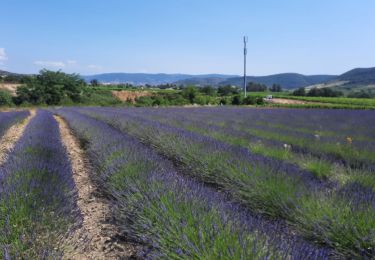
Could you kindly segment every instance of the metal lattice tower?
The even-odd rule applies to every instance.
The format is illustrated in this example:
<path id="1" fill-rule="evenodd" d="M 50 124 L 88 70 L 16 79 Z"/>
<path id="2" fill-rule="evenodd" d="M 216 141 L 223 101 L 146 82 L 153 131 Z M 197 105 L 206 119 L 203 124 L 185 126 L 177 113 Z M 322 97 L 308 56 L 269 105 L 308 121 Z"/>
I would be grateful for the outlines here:
<path id="1" fill-rule="evenodd" d="M 246 84 L 247 86 L 246 77 L 246 61 L 247 51 L 247 47 L 248 37 L 246 36 L 245 35 L 243 39 L 244 41 L 244 87 L 243 85 L 244 91 L 244 97 L 248 96 L 247 95 Z"/>

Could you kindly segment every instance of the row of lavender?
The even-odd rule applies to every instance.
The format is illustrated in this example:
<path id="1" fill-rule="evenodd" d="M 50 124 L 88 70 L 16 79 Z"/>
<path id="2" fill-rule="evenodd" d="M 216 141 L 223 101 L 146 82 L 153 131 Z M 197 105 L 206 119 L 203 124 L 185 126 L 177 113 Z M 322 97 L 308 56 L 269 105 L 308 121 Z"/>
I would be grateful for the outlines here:
<path id="1" fill-rule="evenodd" d="M 74 225 L 79 224 L 81 218 L 75 202 L 76 195 L 71 168 L 66 152 L 61 142 L 58 124 L 54 119 L 52 113 L 45 111 L 38 111 L 36 115 L 27 126 L 23 135 L 16 144 L 8 159 L 0 168 L 0 258 L 7 259 L 58 259 L 62 256 L 61 243 L 66 234 L 73 229 Z"/>
<path id="2" fill-rule="evenodd" d="M 374 164 L 366 161 L 362 163 L 362 167 L 353 169 L 347 165 L 350 163 L 343 163 L 342 160 L 337 160 L 335 156 L 330 156 L 325 153 L 312 154 L 309 149 L 292 149 L 282 141 L 274 139 L 263 138 L 259 136 L 250 134 L 249 132 L 237 130 L 232 122 L 234 115 L 225 117 L 226 110 L 224 110 L 217 116 L 218 109 L 201 109 L 201 114 L 195 113 L 196 109 L 177 109 L 138 109 L 116 110 L 126 115 L 134 116 L 194 132 L 202 135 L 211 137 L 223 142 L 243 147 L 249 149 L 253 153 L 259 154 L 289 162 L 294 164 L 303 169 L 311 172 L 323 179 L 327 179 L 344 184 L 350 182 L 358 182 L 367 187 L 375 189 L 375 185 Z M 358 159 L 357 157 L 363 153 L 361 149 L 359 153 L 349 145 L 343 146 L 339 146 L 335 145 L 340 152 L 354 155 L 354 162 Z M 260 118 L 260 123 L 269 114 L 268 110 L 259 110 Z M 315 138 L 309 142 L 314 146 L 320 147 L 323 142 L 319 139 Z M 296 135 L 289 135 L 288 139 L 296 138 Z M 254 113 L 254 110 L 244 109 L 250 113 Z M 260 124 L 256 119 L 252 124 Z M 284 129 L 289 126 L 285 123 Z M 246 117 L 242 120 L 246 122 Z M 274 129 L 275 132 L 280 130 Z M 270 120 L 269 124 L 273 124 Z"/>
<path id="3" fill-rule="evenodd" d="M 319 133 L 323 136 L 332 137 L 343 137 L 352 136 L 356 138 L 375 141 L 375 135 L 373 131 L 375 127 L 373 120 L 373 111 L 359 110 L 321 110 L 317 109 L 313 110 L 287 109 L 264 109 L 232 108 L 228 109 L 218 108 L 209 108 L 205 109 L 197 108 L 191 108 L 189 113 L 197 114 L 196 118 L 212 120 L 212 122 L 226 122 L 232 124 L 247 126 L 264 125 L 272 129 L 291 130 L 302 133 L 311 134 Z M 185 115 L 187 110 L 182 108 L 173 109 L 173 114 Z M 163 112 L 161 109 L 153 111 L 156 113 Z M 168 111 L 169 109 L 163 110 Z"/>
<path id="4" fill-rule="evenodd" d="M 22 111 L 4 112 L 0 112 L 0 136 L 3 136 L 7 129 L 8 129 L 13 125 L 25 119 L 29 114 L 29 112 L 25 110 L 26 111 Z"/>
<path id="5" fill-rule="evenodd" d="M 178 108 L 150 109 L 146 108 L 146 110 L 150 110 L 152 115 L 161 117 L 168 116 L 174 116 L 177 121 L 182 120 L 186 117 L 191 120 L 204 121 L 213 125 L 239 127 L 261 127 L 260 130 L 271 131 L 278 131 L 288 135 L 292 134 L 297 137 L 312 138 L 316 133 L 320 135 L 322 139 L 327 138 L 327 141 L 339 141 L 348 136 L 351 136 L 357 140 L 374 141 L 375 137 L 372 131 L 375 127 L 372 122 L 373 116 L 373 111 L 356 111 L 334 110 L 330 111 L 318 110 L 269 109 L 228 108 L 189 108 L 191 109 Z M 142 110 L 144 109 L 135 109 L 132 111 Z M 194 118 L 191 117 L 190 114 L 194 114 Z"/>
<path id="6" fill-rule="evenodd" d="M 231 200 L 228 194 L 219 192 L 179 173 L 182 169 L 176 169 L 172 163 L 159 155 L 153 150 L 140 143 L 139 140 L 115 129 L 107 124 L 79 113 L 73 109 L 61 109 L 54 111 L 65 118 L 70 126 L 85 145 L 88 155 L 95 167 L 95 172 L 92 176 L 93 180 L 113 199 L 113 213 L 117 222 L 125 237 L 139 244 L 143 248 L 139 252 L 139 256 L 149 258 L 159 257 L 163 258 L 234 259 L 243 259 L 264 258 L 283 259 L 287 258 L 296 259 L 324 259 L 335 255 L 335 251 L 317 247 L 305 241 L 289 228 L 285 222 L 276 220 L 271 221 L 254 214 Z"/>
<path id="7" fill-rule="evenodd" d="M 235 109 L 241 111 L 237 118 L 242 118 L 242 122 L 233 115 L 233 110 L 229 113 L 225 111 L 216 113 L 220 111 L 208 109 L 197 115 L 185 109 L 178 109 L 171 111 L 156 110 L 146 114 L 147 118 L 158 120 L 164 123 L 197 132 L 204 135 L 210 136 L 218 140 L 247 148 L 256 153 L 290 162 L 312 172 L 319 177 L 336 181 L 344 184 L 350 182 L 358 182 L 366 187 L 375 189 L 375 167 L 373 154 L 375 150 L 373 141 L 363 144 L 366 140 L 371 140 L 371 136 L 375 131 L 374 119 L 375 115 L 372 111 L 337 111 L 273 110 L 261 109 L 263 110 Z M 308 126 L 312 120 L 316 125 L 310 129 L 301 125 L 304 120 Z M 331 133 L 337 133 L 336 141 L 342 142 L 331 145 L 334 138 Z M 243 113 L 249 113 L 254 119 L 249 120 Z M 253 125 L 261 125 L 262 129 L 257 126 L 255 132 L 247 129 L 255 128 Z M 306 145 L 295 146 L 286 144 L 306 143 Z M 302 129 L 303 136 L 295 134 Z M 347 131 L 340 132 L 346 125 Z M 314 129 L 320 129 L 319 136 Z M 142 112 L 136 114 L 142 117 Z M 353 132 L 358 133 L 353 137 Z M 291 119 L 296 119 L 296 123 Z M 303 141 L 294 141 L 299 139 Z"/>
<path id="8" fill-rule="evenodd" d="M 253 153 L 260 154 L 269 157 L 274 158 L 292 163 L 301 168 L 310 172 L 323 179 L 327 179 L 344 184 L 348 182 L 354 181 L 358 182 L 367 187 L 375 188 L 374 164 L 365 162 L 362 167 L 353 169 L 340 160 L 336 160 L 334 156 L 329 156 L 323 153 L 313 154 L 309 150 L 303 149 L 303 154 L 300 149 L 296 149 L 293 145 L 293 149 L 280 140 L 266 139 L 249 133 L 245 131 L 241 131 L 234 128 L 231 123 L 232 117 L 226 118 L 216 121 L 215 117 L 219 117 L 210 109 L 202 109 L 204 116 L 195 113 L 191 113 L 191 109 L 146 109 L 144 114 L 142 109 L 128 110 L 120 111 L 125 114 L 156 121 L 160 123 L 198 133 L 202 135 L 211 137 L 223 142 L 249 149 Z M 351 152 L 356 151 L 349 146 L 342 146 L 340 150 L 342 152 L 348 151 Z M 317 146 L 321 144 L 321 140 L 313 139 L 311 143 Z M 294 139 L 293 134 L 287 138 Z M 210 112 L 213 116 L 208 116 Z M 263 111 L 264 110 L 260 110 L 260 115 Z M 346 147 L 348 150 L 341 149 Z M 254 121 L 255 124 L 260 122 Z"/>
<path id="9" fill-rule="evenodd" d="M 202 128 L 207 131 L 217 131 L 225 135 L 240 136 L 249 141 L 260 140 L 277 147 L 282 148 L 284 144 L 290 145 L 298 152 L 312 153 L 318 156 L 323 154 L 338 161 L 355 166 L 375 166 L 375 141 L 374 137 L 375 129 L 374 113 L 370 111 L 342 111 L 300 110 L 250 109 L 242 108 L 222 109 L 218 108 L 200 109 L 176 109 L 146 110 L 148 119 L 154 119 L 171 124 L 185 126 L 190 123 L 192 127 Z M 130 112 L 143 116 L 142 109 L 135 109 Z"/>
<path id="10" fill-rule="evenodd" d="M 350 182 L 343 186 L 322 181 L 310 173 L 292 165 L 281 161 L 253 154 L 249 150 L 219 142 L 215 139 L 160 123 L 154 120 L 149 120 L 139 114 L 154 112 L 149 110 L 140 110 L 133 115 L 134 110 L 123 110 L 104 108 L 75 109 L 75 110 L 108 123 L 123 132 L 136 137 L 156 149 L 163 155 L 185 167 L 187 173 L 207 183 L 213 184 L 229 193 L 237 201 L 245 205 L 253 211 L 270 216 L 276 219 L 285 219 L 304 236 L 309 239 L 331 246 L 344 255 L 360 257 L 373 257 L 375 253 L 375 200 L 374 191 L 356 182 Z"/>
<path id="11" fill-rule="evenodd" d="M 304 148 L 302 154 L 300 149 L 290 149 L 290 145 L 285 144 L 283 141 L 265 138 L 235 129 L 230 122 L 232 117 L 221 119 L 221 121 L 215 121 L 216 114 L 211 109 L 207 110 L 213 115 L 209 117 L 206 109 L 202 109 L 202 114 L 206 115 L 203 119 L 201 115 L 194 113 L 189 109 L 162 109 L 158 110 L 152 109 L 129 109 L 125 110 L 116 110 L 116 112 L 124 115 L 142 118 L 153 121 L 157 123 L 194 132 L 204 136 L 208 136 L 223 142 L 249 149 L 253 153 L 259 154 L 278 159 L 292 163 L 305 170 L 307 170 L 322 178 L 345 183 L 349 181 L 357 181 L 366 186 L 375 188 L 375 180 L 373 172 L 375 165 L 370 162 L 364 162 L 363 167 L 353 169 L 340 160 L 334 160 L 335 157 L 322 153 L 318 153 L 318 157 Z M 337 148 L 340 152 L 357 155 L 357 152 L 349 146 L 342 146 Z M 311 143 L 312 146 L 322 146 L 320 140 L 313 139 Z M 288 139 L 296 138 L 292 134 Z M 360 154 L 364 153 L 361 150 Z"/>

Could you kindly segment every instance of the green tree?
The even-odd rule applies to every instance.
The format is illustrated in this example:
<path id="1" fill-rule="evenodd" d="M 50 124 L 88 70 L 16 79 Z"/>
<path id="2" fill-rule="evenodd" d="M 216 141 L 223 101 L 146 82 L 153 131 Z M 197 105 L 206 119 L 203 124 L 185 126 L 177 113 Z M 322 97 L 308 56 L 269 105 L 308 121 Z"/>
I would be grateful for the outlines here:
<path id="1" fill-rule="evenodd" d="M 67 74 L 60 71 L 55 72 L 46 70 L 41 70 L 39 75 L 31 77 L 26 80 L 26 85 L 19 87 L 17 91 L 16 103 L 20 104 L 26 102 L 37 105 L 38 104 L 56 105 L 60 104 L 62 100 L 71 99 L 74 103 L 79 101 L 85 85 L 84 81 L 76 74 Z"/>
<path id="2" fill-rule="evenodd" d="M 244 97 L 243 104 L 250 105 L 255 105 L 256 103 L 256 97 L 254 96 L 248 95 L 245 99 Z"/>
<path id="3" fill-rule="evenodd" d="M 96 79 L 94 79 L 90 81 L 90 85 L 93 86 L 98 86 L 99 85 L 99 81 Z"/>
<path id="4" fill-rule="evenodd" d="M 182 90 L 182 94 L 184 98 L 188 99 L 191 104 L 193 104 L 194 100 L 197 95 L 198 91 L 196 87 L 194 86 L 189 86 L 187 87 Z"/>
<path id="5" fill-rule="evenodd" d="M 348 97 L 351 98 L 371 98 L 375 96 L 369 91 L 365 92 L 366 91 L 362 90 L 358 92 L 353 91 L 348 94 Z"/>
<path id="6" fill-rule="evenodd" d="M 260 105 L 264 104 L 264 100 L 263 97 L 258 97 L 249 95 L 248 97 L 247 95 L 247 97 L 243 99 L 242 104 L 249 105 Z"/>
<path id="7" fill-rule="evenodd" d="M 270 89 L 271 92 L 281 92 L 282 90 L 281 86 L 278 84 L 273 84 L 271 88 Z"/>
<path id="8" fill-rule="evenodd" d="M 248 90 L 246 91 L 253 92 L 262 92 L 267 91 L 267 86 L 265 85 L 252 82 L 250 82 L 249 84 L 248 82 L 246 89 Z"/>
<path id="9" fill-rule="evenodd" d="M 296 89 L 298 90 L 293 91 L 292 95 L 295 96 L 306 96 L 306 93 L 305 88 L 301 87 L 301 88 Z"/>
<path id="10" fill-rule="evenodd" d="M 8 74 L 10 75 L 6 75 L 3 80 L 5 81 L 3 82 L 10 83 L 21 83 L 23 77 L 22 75 L 12 74 Z"/>
<path id="11" fill-rule="evenodd" d="M 220 86 L 217 91 L 220 96 L 226 96 L 234 94 L 239 94 L 240 91 L 239 88 L 233 86 L 227 85 L 225 86 Z"/>
<path id="12" fill-rule="evenodd" d="M 330 88 L 312 88 L 307 94 L 307 96 L 318 97 L 338 97 L 343 95 L 343 93 L 339 91 L 334 90 Z"/>
<path id="13" fill-rule="evenodd" d="M 242 100 L 240 95 L 235 95 L 232 100 L 232 105 L 240 105 L 242 104 Z"/>
<path id="14" fill-rule="evenodd" d="M 11 94 L 8 91 L 4 90 L 0 90 L 0 106 L 9 106 L 13 105 L 12 98 Z"/>
<path id="15" fill-rule="evenodd" d="M 200 92 L 210 96 L 214 96 L 216 93 L 216 89 L 211 86 L 205 86 L 201 88 L 200 91 Z"/>

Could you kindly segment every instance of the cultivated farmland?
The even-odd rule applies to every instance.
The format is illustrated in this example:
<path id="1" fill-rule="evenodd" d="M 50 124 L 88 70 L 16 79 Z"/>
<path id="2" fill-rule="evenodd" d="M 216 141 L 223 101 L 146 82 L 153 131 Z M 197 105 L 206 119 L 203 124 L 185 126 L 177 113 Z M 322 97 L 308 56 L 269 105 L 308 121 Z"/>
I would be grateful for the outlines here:
<path id="1" fill-rule="evenodd" d="M 71 107 L 30 111 L 0 112 L 0 133 L 1 139 L 0 162 L 0 256 L 6 259 L 20 258 L 117 259 L 129 257 L 157 259 L 375 259 L 375 113 L 370 110 L 315 110 L 219 107 L 203 108 L 139 108 Z"/>

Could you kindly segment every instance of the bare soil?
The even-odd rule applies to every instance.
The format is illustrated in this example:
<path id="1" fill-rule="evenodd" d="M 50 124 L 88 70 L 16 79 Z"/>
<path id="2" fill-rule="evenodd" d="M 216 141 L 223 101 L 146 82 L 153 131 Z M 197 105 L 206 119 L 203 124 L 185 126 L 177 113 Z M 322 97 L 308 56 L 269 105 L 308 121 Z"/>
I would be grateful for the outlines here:
<path id="1" fill-rule="evenodd" d="M 151 92 L 147 91 L 132 91 L 122 90 L 120 91 L 112 91 L 112 95 L 118 99 L 122 101 L 129 101 L 133 103 L 134 103 L 137 98 L 145 96 L 151 96 L 152 94 Z"/>
<path id="2" fill-rule="evenodd" d="M 92 167 L 83 150 L 80 146 L 79 140 L 74 136 L 65 120 L 57 115 L 55 118 L 59 124 L 61 137 L 71 162 L 73 172 L 73 176 L 78 193 L 77 203 L 83 217 L 83 222 L 81 226 L 67 238 L 64 244 L 64 259 L 121 259 L 133 257 L 136 252 L 135 246 L 118 240 L 119 235 L 115 226 L 111 222 L 111 215 L 108 201 L 104 198 L 98 197 L 99 191 L 88 177 L 92 171 Z"/>
<path id="3" fill-rule="evenodd" d="M 16 91 L 18 87 L 22 85 L 23 84 L 18 84 L 4 83 L 0 83 L 0 89 L 6 90 L 8 91 L 14 96 L 16 95 Z"/>
<path id="4" fill-rule="evenodd" d="M 32 118 L 35 116 L 36 112 L 35 110 L 30 110 L 30 114 L 27 118 L 20 122 L 12 126 L 7 130 L 3 136 L 0 141 L 0 165 L 4 164 L 8 158 L 8 154 L 12 151 L 16 143 L 23 134 L 25 130 L 26 127 Z"/>
<path id="5" fill-rule="evenodd" d="M 312 102 L 308 102 L 300 100 L 289 99 L 279 98 L 272 98 L 274 99 L 267 100 L 267 102 L 277 104 L 303 104 L 314 103 Z"/>

